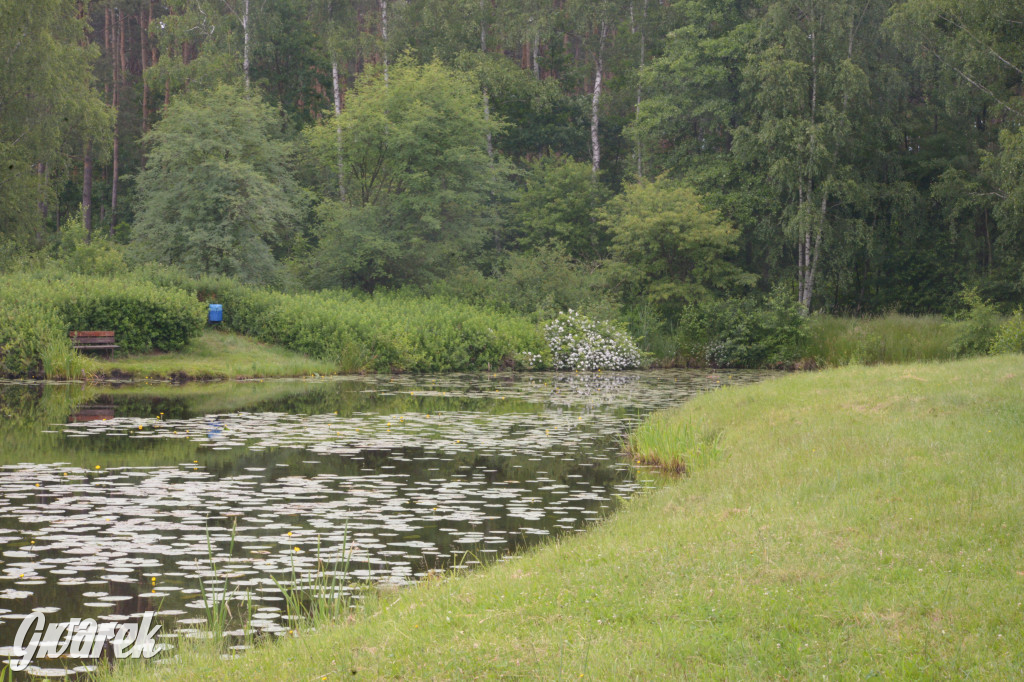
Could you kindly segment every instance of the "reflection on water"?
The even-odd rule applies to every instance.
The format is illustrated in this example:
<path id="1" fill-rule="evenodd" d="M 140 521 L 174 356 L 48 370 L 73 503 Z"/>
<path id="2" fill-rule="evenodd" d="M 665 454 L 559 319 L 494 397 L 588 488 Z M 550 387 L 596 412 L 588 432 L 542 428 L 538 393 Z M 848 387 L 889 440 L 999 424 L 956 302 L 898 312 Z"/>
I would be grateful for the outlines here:
<path id="1" fill-rule="evenodd" d="M 643 415 L 722 384 L 756 381 L 765 374 L 664 371 L 586 375 L 447 375 L 252 382 L 190 385 L 108 386 L 0 385 L 0 648 L 12 643 L 21 620 L 35 609 L 55 614 L 50 619 L 90 618 L 117 623 L 155 609 L 177 628 L 165 628 L 165 637 L 200 635 L 211 593 L 218 595 L 242 601 L 256 612 L 245 626 L 276 635 L 290 631 L 284 600 L 275 583 L 304 586 L 316 575 L 344 573 L 343 579 L 405 584 L 436 570 L 508 559 L 525 546 L 553 533 L 582 531 L 641 488 L 620 456 L 621 438 Z"/>

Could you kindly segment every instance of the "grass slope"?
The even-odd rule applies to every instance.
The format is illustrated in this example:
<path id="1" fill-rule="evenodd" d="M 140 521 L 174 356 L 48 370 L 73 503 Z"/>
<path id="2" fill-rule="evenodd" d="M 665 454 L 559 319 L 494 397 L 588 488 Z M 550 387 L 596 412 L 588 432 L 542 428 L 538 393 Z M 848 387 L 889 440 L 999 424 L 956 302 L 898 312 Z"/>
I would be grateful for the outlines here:
<path id="1" fill-rule="evenodd" d="M 302 376 L 338 373 L 338 367 L 332 363 L 316 359 L 285 349 L 267 344 L 230 332 L 208 329 L 181 351 L 166 353 L 150 353 L 110 358 L 91 358 L 87 371 L 104 376 L 126 375 L 136 378 L 158 378 L 183 377 L 199 379 Z"/>
<path id="2" fill-rule="evenodd" d="M 703 396 L 670 414 L 666 422 L 691 425 L 678 432 L 713 437 L 719 458 L 631 504 L 590 533 L 552 543 L 521 558 L 470 575 L 405 589 L 352 621 L 223 661 L 211 650 L 182 651 L 179 663 L 140 670 L 123 666 L 117 674 L 124 679 L 252 679 L 325 680 L 376 678 L 712 679 L 1019 678 L 1024 672 L 1024 485 L 1024 358 L 1004 356 L 956 363 L 850 368 L 788 376 L 751 387 L 729 388 Z"/>

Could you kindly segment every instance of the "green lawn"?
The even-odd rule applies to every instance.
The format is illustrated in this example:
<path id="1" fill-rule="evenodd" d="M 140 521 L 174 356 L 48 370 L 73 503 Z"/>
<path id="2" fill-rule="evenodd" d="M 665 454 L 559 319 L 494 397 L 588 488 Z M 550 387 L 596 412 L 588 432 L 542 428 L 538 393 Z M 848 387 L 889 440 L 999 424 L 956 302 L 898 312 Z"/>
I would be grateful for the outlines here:
<path id="1" fill-rule="evenodd" d="M 179 352 L 142 354 L 108 359 L 100 357 L 91 358 L 87 366 L 89 372 L 104 376 L 126 375 L 135 378 L 176 378 L 209 379 L 263 377 L 302 376 L 338 373 L 336 365 L 281 348 L 263 343 L 235 333 L 209 329 Z"/>
<path id="2" fill-rule="evenodd" d="M 651 495 L 631 503 L 594 531 L 551 543 L 523 557 L 488 569 L 387 594 L 378 606 L 341 624 L 223 661 L 212 649 L 183 650 L 177 663 L 140 670 L 122 666 L 121 679 L 220 680 L 462 679 L 503 677 L 529 679 L 1021 679 L 1024 666 L 1024 357 L 1003 356 L 959 362 L 848 368 L 790 375 L 758 385 L 718 390 L 661 417 L 633 444 L 684 455 L 698 441 L 704 456 L 688 478 L 672 480 Z M 674 444 L 654 431 L 674 428 L 690 441 Z"/>

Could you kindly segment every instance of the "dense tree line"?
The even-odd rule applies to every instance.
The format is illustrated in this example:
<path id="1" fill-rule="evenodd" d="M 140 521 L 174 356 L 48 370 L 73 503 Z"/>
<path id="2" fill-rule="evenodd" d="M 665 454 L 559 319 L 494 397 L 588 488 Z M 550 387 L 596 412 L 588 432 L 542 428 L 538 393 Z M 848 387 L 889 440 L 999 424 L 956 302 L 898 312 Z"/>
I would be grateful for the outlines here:
<path id="1" fill-rule="evenodd" d="M 712 295 L 787 288 L 808 310 L 942 312 L 966 285 L 1002 303 L 1020 300 L 1024 274 L 1024 6 L 1009 0 L 339 0 L 35 0 L 0 5 L 0 263 L 12 264 L 82 228 L 86 240 L 122 244 L 126 257 L 287 287 L 420 288 L 523 307 L 623 304 L 670 320 L 687 303 Z"/>

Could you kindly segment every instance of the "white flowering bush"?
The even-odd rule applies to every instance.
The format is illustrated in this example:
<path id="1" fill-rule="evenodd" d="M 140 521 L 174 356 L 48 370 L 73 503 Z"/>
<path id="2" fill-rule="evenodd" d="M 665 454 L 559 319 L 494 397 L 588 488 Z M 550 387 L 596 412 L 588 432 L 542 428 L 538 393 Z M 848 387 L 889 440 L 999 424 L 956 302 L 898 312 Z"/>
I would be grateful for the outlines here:
<path id="1" fill-rule="evenodd" d="M 609 322 L 593 320 L 577 311 L 570 310 L 560 313 L 557 318 L 545 327 L 546 338 L 552 353 L 554 369 L 595 371 L 601 369 L 619 370 L 640 367 L 645 357 L 628 333 Z"/>

